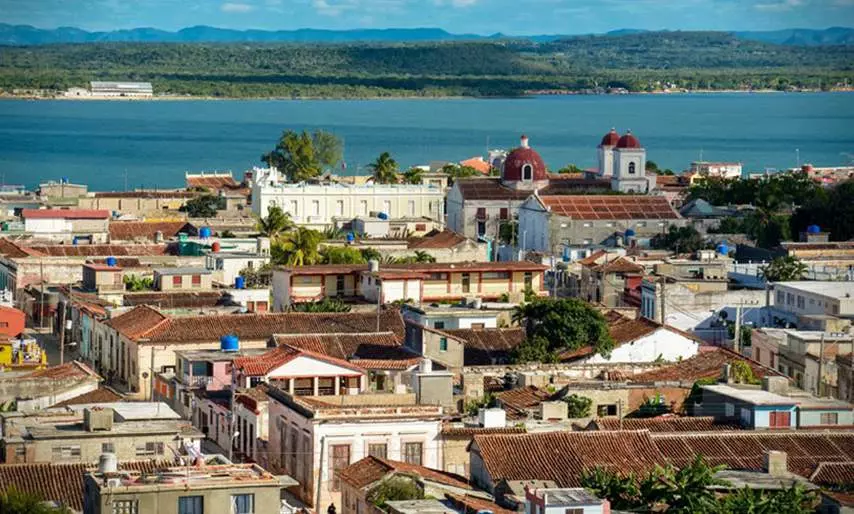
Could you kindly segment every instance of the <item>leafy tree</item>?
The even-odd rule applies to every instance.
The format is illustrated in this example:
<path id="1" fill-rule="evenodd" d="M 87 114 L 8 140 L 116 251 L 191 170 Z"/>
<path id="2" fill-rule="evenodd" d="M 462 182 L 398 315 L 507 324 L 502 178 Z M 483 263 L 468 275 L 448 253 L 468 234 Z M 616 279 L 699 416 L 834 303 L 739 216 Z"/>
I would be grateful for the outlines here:
<path id="1" fill-rule="evenodd" d="M 424 492 L 416 483 L 413 479 L 399 475 L 386 479 L 376 486 L 367 494 L 366 499 L 373 505 L 382 510 L 386 510 L 387 502 L 392 501 L 399 501 L 424 499 Z"/>
<path id="2" fill-rule="evenodd" d="M 374 248 L 364 248 L 359 250 L 363 257 L 366 262 L 372 260 L 377 260 L 378 262 L 382 260 L 382 255 L 379 251 Z"/>
<path id="3" fill-rule="evenodd" d="M 666 234 L 661 234 L 657 235 L 652 239 L 651 243 L 653 247 L 667 249 L 679 253 L 693 253 L 705 246 L 703 239 L 699 232 L 692 226 L 687 226 L 681 227 L 671 226 Z"/>
<path id="4" fill-rule="evenodd" d="M 334 168 L 341 159 L 342 155 L 342 143 L 337 137 L 330 133 L 320 130 L 310 133 L 306 131 L 299 133 L 292 130 L 286 130 L 282 135 L 272 151 L 261 156 L 261 160 L 271 166 L 275 167 L 285 174 L 291 182 L 301 182 L 318 176 L 326 169 Z"/>
<path id="5" fill-rule="evenodd" d="M 398 258 L 393 258 L 393 261 L 390 263 L 397 264 L 429 263 L 436 263 L 436 258 L 425 251 L 416 250 L 414 255 L 400 257 Z"/>
<path id="6" fill-rule="evenodd" d="M 632 417 L 638 417 L 642 418 L 649 417 L 654 417 L 672 412 L 670 406 L 665 402 L 664 397 L 661 393 L 657 392 L 651 397 L 644 395 L 642 403 L 636 411 L 632 413 Z"/>
<path id="7" fill-rule="evenodd" d="M 403 182 L 407 184 L 421 184 L 423 180 L 423 175 L 424 171 L 422 168 L 414 167 L 402 173 Z"/>
<path id="8" fill-rule="evenodd" d="M 503 244 L 514 245 L 514 246 L 518 244 L 518 238 L 519 232 L 518 225 L 518 221 L 514 220 L 506 221 L 499 225 L 499 239 Z"/>
<path id="9" fill-rule="evenodd" d="M 47 503 L 44 497 L 39 494 L 25 492 L 20 490 L 14 486 L 10 486 L 4 491 L 0 491 L 0 511 L 4 514 L 71 514 L 71 511 L 66 507 L 54 507 Z"/>
<path id="10" fill-rule="evenodd" d="M 268 207 L 268 213 L 267 217 L 258 219 L 256 228 L 264 237 L 275 238 L 294 227 L 289 215 L 282 210 L 281 207 L 273 205 Z"/>
<path id="11" fill-rule="evenodd" d="M 745 487 L 730 494 L 724 499 L 721 508 L 722 512 L 761 514 L 778 514 L 782 513 L 801 514 L 814 513 L 820 499 L 815 493 L 806 491 L 800 484 L 796 484 L 780 491 L 771 492 Z"/>
<path id="12" fill-rule="evenodd" d="M 580 168 L 574 164 L 568 164 L 557 171 L 558 174 L 571 174 L 584 173 L 584 170 Z"/>
<path id="13" fill-rule="evenodd" d="M 271 249 L 271 259 L 273 263 L 291 266 L 298 266 L 316 264 L 321 261 L 321 256 L 318 250 L 319 245 L 323 238 L 321 233 L 317 231 L 303 227 L 299 227 L 287 233 L 273 243 Z"/>
<path id="14" fill-rule="evenodd" d="M 236 238 L 236 235 L 230 230 L 224 230 L 224 231 L 220 233 L 219 237 L 225 239 Z"/>
<path id="15" fill-rule="evenodd" d="M 553 362 L 560 351 L 567 350 L 572 351 L 588 345 L 593 347 L 595 352 L 608 355 L 613 346 L 613 340 L 609 334 L 607 325 L 602 314 L 587 303 L 575 298 L 535 298 L 534 300 L 517 307 L 512 318 L 526 328 L 526 341 L 514 351 L 515 362 Z"/>
<path id="16" fill-rule="evenodd" d="M 572 394 L 563 398 L 563 401 L 568 404 L 568 418 L 582 418 L 590 416 L 593 401 L 590 398 L 576 394 Z"/>
<path id="17" fill-rule="evenodd" d="M 770 282 L 795 281 L 800 280 L 807 274 L 808 270 L 807 265 L 793 256 L 787 255 L 776 258 L 770 263 L 760 268 L 760 275 Z"/>
<path id="18" fill-rule="evenodd" d="M 206 218 L 215 217 L 220 206 L 220 200 L 217 196 L 210 194 L 203 194 L 193 198 L 186 202 L 182 209 L 191 218 Z"/>
<path id="19" fill-rule="evenodd" d="M 757 246 L 764 248 L 774 248 L 782 241 L 791 239 L 789 216 L 782 214 L 776 214 L 766 209 L 757 209 L 745 218 L 745 233 L 756 242 Z"/>
<path id="20" fill-rule="evenodd" d="M 830 232 L 830 237 L 836 241 L 845 241 L 854 238 L 854 180 L 849 180 L 827 190 L 821 189 L 810 198 L 802 200 L 790 220 L 791 234 L 797 234 L 804 231 L 810 225 L 818 225 L 823 231 Z"/>
<path id="21" fill-rule="evenodd" d="M 755 375 L 749 364 L 742 360 L 734 361 L 730 366 L 730 375 L 735 383 L 752 384 L 757 384 L 761 381 Z"/>
<path id="22" fill-rule="evenodd" d="M 487 408 L 495 405 L 495 398 L 491 393 L 487 392 L 482 398 L 474 398 L 466 402 L 464 408 L 464 412 L 468 415 L 477 415 L 480 408 Z"/>
<path id="23" fill-rule="evenodd" d="M 461 178 L 466 178 L 474 176 L 480 176 L 483 174 L 473 167 L 454 164 L 447 164 L 441 168 L 441 172 L 447 174 L 449 177 L 449 184 L 453 184 L 457 180 Z"/>
<path id="24" fill-rule="evenodd" d="M 391 156 L 388 152 L 382 152 L 374 162 L 369 165 L 369 169 L 371 170 L 375 183 L 380 184 L 393 184 L 398 182 L 398 164 Z"/>
<path id="25" fill-rule="evenodd" d="M 123 278 L 123 282 L 126 290 L 133 292 L 145 291 L 152 290 L 154 285 L 154 281 L 152 277 L 144 277 L 136 275 L 125 275 Z"/>
<path id="26" fill-rule="evenodd" d="M 722 219 L 718 227 L 714 229 L 709 230 L 710 233 L 728 234 L 740 234 L 746 232 L 745 224 L 743 219 L 734 217 L 727 217 Z"/>
<path id="27" fill-rule="evenodd" d="M 325 298 L 319 301 L 295 303 L 290 306 L 290 311 L 295 312 L 322 313 L 341 313 L 350 312 L 351 308 L 349 305 L 338 299 Z"/>
<path id="28" fill-rule="evenodd" d="M 653 173 L 658 174 L 660 171 L 658 164 L 651 160 L 647 160 L 645 166 L 645 171 L 648 173 Z"/>
<path id="29" fill-rule="evenodd" d="M 246 287 L 251 288 L 270 286 L 272 281 L 272 270 L 273 266 L 269 263 L 268 263 L 258 268 L 245 268 L 238 273 L 244 278 Z"/>
<path id="30" fill-rule="evenodd" d="M 351 247 L 335 246 L 327 246 L 320 251 L 321 256 L 324 264 L 363 264 L 367 262 L 362 252 L 357 249 Z"/>

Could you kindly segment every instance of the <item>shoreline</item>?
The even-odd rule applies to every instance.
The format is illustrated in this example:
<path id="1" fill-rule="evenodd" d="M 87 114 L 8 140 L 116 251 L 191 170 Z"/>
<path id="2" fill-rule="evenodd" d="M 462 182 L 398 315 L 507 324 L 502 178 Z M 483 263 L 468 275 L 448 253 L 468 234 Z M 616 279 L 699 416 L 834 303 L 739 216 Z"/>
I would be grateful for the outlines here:
<path id="1" fill-rule="evenodd" d="M 151 97 L 80 96 L 68 96 L 61 94 L 50 96 L 31 94 L 0 94 L 0 100 L 26 100 L 99 101 L 122 102 L 183 101 L 257 101 L 261 100 L 284 101 L 319 100 L 342 101 L 423 100 L 451 100 L 474 99 L 480 100 L 523 99 L 545 97 L 574 97 L 578 96 L 619 97 L 642 95 L 673 96 L 732 94 L 794 94 L 853 93 L 854 88 L 825 91 L 817 90 L 780 91 L 772 89 L 752 90 L 694 90 L 609 93 L 588 93 L 572 91 L 533 91 L 517 96 L 506 96 L 486 97 L 453 95 L 443 96 L 377 96 L 355 97 L 305 96 L 298 97 L 282 96 L 234 97 L 199 95 L 155 95 Z"/>

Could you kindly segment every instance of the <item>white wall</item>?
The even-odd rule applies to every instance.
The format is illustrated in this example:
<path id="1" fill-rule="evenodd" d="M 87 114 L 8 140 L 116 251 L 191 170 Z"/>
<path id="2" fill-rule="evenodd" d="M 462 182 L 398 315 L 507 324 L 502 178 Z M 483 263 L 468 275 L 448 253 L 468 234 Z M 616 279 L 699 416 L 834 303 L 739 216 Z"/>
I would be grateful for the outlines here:
<path id="1" fill-rule="evenodd" d="M 606 359 L 598 354 L 586 359 L 583 363 L 637 363 L 654 362 L 660 358 L 670 362 L 687 359 L 696 355 L 699 349 L 699 343 L 682 335 L 667 329 L 661 328 L 652 333 L 632 342 L 626 343 L 612 350 L 610 357 Z"/>
<path id="2" fill-rule="evenodd" d="M 268 374 L 268 378 L 302 377 L 311 376 L 309 377 L 350 376 L 357 376 L 361 374 L 351 369 L 335 365 L 308 357 L 301 356 L 275 369 Z"/>
<path id="3" fill-rule="evenodd" d="M 67 233 L 72 231 L 72 227 L 71 222 L 63 218 L 27 218 L 25 221 L 25 231 L 29 233 Z"/>
<path id="4" fill-rule="evenodd" d="M 519 227 L 518 240 L 521 249 L 546 252 L 552 250 L 548 248 L 550 238 L 549 235 L 549 221 L 551 217 L 551 213 L 545 211 L 537 199 L 532 197 L 525 201 L 519 211 Z"/>

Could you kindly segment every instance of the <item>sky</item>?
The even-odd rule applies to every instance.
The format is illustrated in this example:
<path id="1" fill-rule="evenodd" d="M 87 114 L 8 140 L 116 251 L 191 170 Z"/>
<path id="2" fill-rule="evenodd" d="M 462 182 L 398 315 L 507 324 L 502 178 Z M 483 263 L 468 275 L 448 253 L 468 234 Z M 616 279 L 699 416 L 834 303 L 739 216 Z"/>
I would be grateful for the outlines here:
<path id="1" fill-rule="evenodd" d="M 226 28 L 280 30 L 303 28 L 342 29 L 404 27 L 439 27 L 454 33 L 490 34 L 500 32 L 510 35 L 599 33 L 622 28 L 685 30 L 770 30 L 786 28 L 824 28 L 832 26 L 854 26 L 854 0 L 0 0 L 0 22 L 31 25 L 41 28 L 72 26 L 90 30 L 109 30 L 145 27 L 173 30 L 195 25 L 208 25 Z"/>

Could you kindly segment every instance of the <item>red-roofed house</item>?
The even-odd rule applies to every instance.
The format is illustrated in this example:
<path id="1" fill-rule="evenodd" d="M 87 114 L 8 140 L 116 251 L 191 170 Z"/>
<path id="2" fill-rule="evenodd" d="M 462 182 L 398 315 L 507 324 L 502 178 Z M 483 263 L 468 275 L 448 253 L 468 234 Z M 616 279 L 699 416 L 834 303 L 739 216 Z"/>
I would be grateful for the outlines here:
<path id="1" fill-rule="evenodd" d="M 106 210 L 86 209 L 24 209 L 21 214 L 25 224 L 25 232 L 40 238 L 71 243 L 74 238 L 87 239 L 91 242 L 106 242 L 109 229 L 110 212 Z"/>

